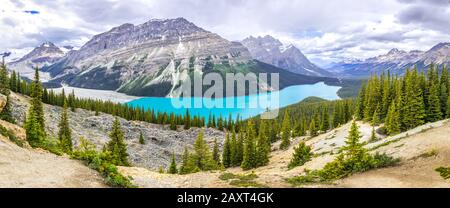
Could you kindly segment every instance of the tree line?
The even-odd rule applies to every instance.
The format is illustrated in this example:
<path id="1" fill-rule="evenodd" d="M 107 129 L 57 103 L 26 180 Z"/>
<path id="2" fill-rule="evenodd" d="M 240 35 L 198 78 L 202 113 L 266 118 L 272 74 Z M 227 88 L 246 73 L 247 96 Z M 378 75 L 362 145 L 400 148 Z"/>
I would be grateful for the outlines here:
<path id="1" fill-rule="evenodd" d="M 384 123 L 383 131 L 389 135 L 393 135 L 413 128 L 428 122 L 432 122 L 450 117 L 450 82 L 448 69 L 444 67 L 440 70 L 431 63 L 428 72 L 419 72 L 415 66 L 412 70 L 407 69 L 403 77 L 394 76 L 389 72 L 372 76 L 365 84 L 364 82 L 358 95 L 355 115 L 357 119 L 363 120 L 371 123 L 375 126 Z"/>
<path id="2" fill-rule="evenodd" d="M 100 112 L 120 117 L 129 120 L 145 121 L 145 122 L 158 124 L 169 125 L 170 129 L 177 130 L 179 126 L 183 126 L 183 129 L 189 129 L 192 127 L 203 127 L 205 126 L 218 129 L 222 131 L 225 129 L 239 128 L 241 122 L 239 118 L 235 122 L 229 114 L 228 120 L 220 115 L 217 119 L 214 115 L 210 115 L 207 122 L 204 116 L 196 115 L 191 115 L 187 109 L 183 116 L 173 113 L 161 112 L 157 112 L 153 109 L 145 109 L 141 107 L 118 103 L 110 101 L 105 101 L 97 99 L 83 98 L 76 97 L 73 91 L 67 95 L 66 92 L 56 93 L 52 90 L 41 86 L 40 97 L 43 103 L 63 107 L 66 100 L 68 107 L 72 112 L 79 108 L 96 112 L 98 116 Z M 5 66 L 3 66 L 0 76 L 2 78 L 1 83 L 5 83 L 7 88 L 14 92 L 30 96 L 35 92 L 33 89 L 33 83 L 22 79 L 19 73 L 12 71 L 11 76 L 9 76 Z M 37 71 L 40 69 L 36 68 L 34 69 Z"/>

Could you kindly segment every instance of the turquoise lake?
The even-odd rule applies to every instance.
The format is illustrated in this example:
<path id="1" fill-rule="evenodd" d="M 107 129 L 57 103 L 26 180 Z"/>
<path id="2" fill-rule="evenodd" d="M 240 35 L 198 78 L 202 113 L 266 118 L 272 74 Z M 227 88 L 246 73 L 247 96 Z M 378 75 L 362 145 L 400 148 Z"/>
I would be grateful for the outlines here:
<path id="1" fill-rule="evenodd" d="M 146 97 L 134 100 L 126 103 L 135 107 L 137 106 L 149 110 L 153 109 L 157 112 L 165 112 L 169 114 L 173 112 L 179 115 L 184 115 L 187 108 L 192 116 L 197 115 L 204 116 L 207 122 L 209 115 L 213 115 L 217 118 L 221 116 L 227 120 L 231 112 L 232 119 L 236 119 L 239 114 L 240 118 L 244 119 L 258 115 L 264 112 L 268 109 L 276 109 L 297 103 L 306 98 L 312 96 L 320 97 L 325 99 L 332 100 L 339 99 L 337 92 L 340 88 L 336 86 L 329 86 L 321 82 L 310 85 L 298 85 L 287 87 L 279 91 L 236 97 L 227 97 L 214 99 L 210 98 L 195 97 L 189 98 Z M 181 103 L 188 107 L 180 107 Z"/>

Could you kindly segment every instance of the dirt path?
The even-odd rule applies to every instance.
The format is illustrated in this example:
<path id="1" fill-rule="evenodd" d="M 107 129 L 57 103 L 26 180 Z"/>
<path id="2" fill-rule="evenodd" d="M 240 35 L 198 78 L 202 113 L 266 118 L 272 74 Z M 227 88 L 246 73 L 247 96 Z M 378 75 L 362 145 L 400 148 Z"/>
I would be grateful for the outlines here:
<path id="1" fill-rule="evenodd" d="M 44 188 L 49 187 L 72 187 L 76 188 L 83 187 L 87 187 L 91 188 L 96 187 L 106 187 L 101 176 L 95 171 L 82 164 L 81 162 L 59 156 L 43 151 L 32 149 L 22 148 L 11 142 L 6 138 L 0 135 L 0 187 L 9 187 L 13 188 L 34 187 Z"/>

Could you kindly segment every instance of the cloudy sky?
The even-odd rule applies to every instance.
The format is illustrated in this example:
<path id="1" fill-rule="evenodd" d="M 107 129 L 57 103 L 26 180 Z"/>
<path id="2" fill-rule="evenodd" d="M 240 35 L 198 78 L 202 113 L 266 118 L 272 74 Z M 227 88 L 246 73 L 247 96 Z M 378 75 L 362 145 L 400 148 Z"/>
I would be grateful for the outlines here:
<path id="1" fill-rule="evenodd" d="M 60 46 L 69 45 L 80 47 L 94 35 L 124 23 L 140 24 L 153 18 L 168 18 L 183 17 L 203 28 L 216 33 L 230 40 L 240 40 L 250 35 L 256 36 L 269 34 L 279 39 L 286 44 L 293 44 L 299 48 L 313 61 L 320 64 L 350 58 L 366 58 L 382 54 L 395 47 L 404 50 L 426 50 L 440 42 L 450 42 L 450 0 L 313 0 L 185 0 L 67 0 L 1 0 L 0 15 L 0 52 L 9 51 L 13 53 L 12 58 L 19 57 L 44 41 L 51 41 Z"/>

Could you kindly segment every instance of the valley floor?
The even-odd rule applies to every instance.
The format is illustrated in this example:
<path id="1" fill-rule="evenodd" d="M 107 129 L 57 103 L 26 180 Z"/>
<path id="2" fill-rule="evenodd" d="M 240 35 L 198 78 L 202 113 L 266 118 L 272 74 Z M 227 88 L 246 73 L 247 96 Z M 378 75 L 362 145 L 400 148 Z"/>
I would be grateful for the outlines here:
<path id="1" fill-rule="evenodd" d="M 446 120 L 424 125 L 395 136 L 384 138 L 380 135 L 378 141 L 369 143 L 365 146 L 373 152 L 386 153 L 394 157 L 402 158 L 398 166 L 373 170 L 351 176 L 330 184 L 312 184 L 304 187 L 404 187 L 408 188 L 417 187 L 450 187 L 450 181 L 446 181 L 434 169 L 441 166 L 450 166 L 450 123 Z M 276 150 L 279 144 L 274 144 L 269 165 L 249 171 L 243 171 L 239 168 L 231 168 L 224 171 L 204 172 L 186 175 L 178 175 L 162 174 L 142 168 L 134 167 L 120 167 L 120 172 L 134 178 L 134 183 L 140 187 L 233 187 L 226 181 L 219 179 L 220 175 L 226 172 L 236 174 L 244 174 L 255 173 L 258 177 L 254 182 L 262 186 L 273 187 L 293 187 L 284 179 L 303 174 L 305 169 L 313 170 L 322 168 L 328 162 L 332 161 L 338 150 L 342 146 L 348 134 L 350 123 L 339 128 L 310 139 L 303 137 L 294 139 L 290 149 L 285 151 Z M 317 156 L 303 166 L 288 170 L 287 166 L 293 153 L 293 147 L 303 140 L 313 147 L 314 152 Z M 360 130 L 363 136 L 362 141 L 368 141 L 371 134 L 371 125 L 359 122 Z"/>
<path id="2" fill-rule="evenodd" d="M 91 89 L 72 87 L 65 85 L 63 85 L 63 87 L 51 89 L 56 93 L 61 93 L 64 88 L 65 94 L 70 93 L 73 91 L 76 97 L 81 98 L 99 99 L 105 101 L 110 101 L 115 102 L 124 103 L 137 99 L 141 98 L 142 97 L 133 96 L 118 92 L 109 90 L 101 90 Z"/>

